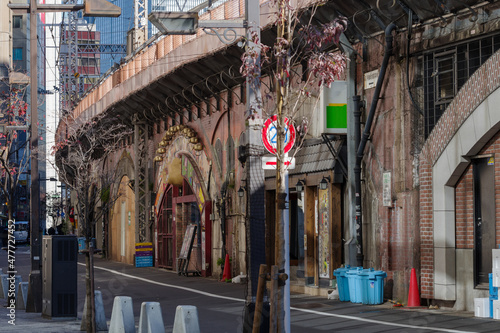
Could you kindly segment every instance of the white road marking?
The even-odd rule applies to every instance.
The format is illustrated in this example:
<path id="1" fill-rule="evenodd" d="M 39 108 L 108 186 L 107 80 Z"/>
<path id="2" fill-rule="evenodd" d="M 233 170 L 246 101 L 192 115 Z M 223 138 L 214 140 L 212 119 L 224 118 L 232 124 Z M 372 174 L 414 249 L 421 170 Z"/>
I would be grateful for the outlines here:
<path id="1" fill-rule="evenodd" d="M 387 322 L 364 318 L 352 316 L 329 313 L 299 308 L 291 307 L 291 309 L 307 313 L 331 317 L 353 320 L 371 323 L 390 326 L 415 329 L 436 331 L 437 332 L 460 333 L 473 333 L 475 332 L 442 328 L 430 327 L 410 325 L 397 323 Z"/>
<path id="2" fill-rule="evenodd" d="M 459 333 L 473 333 L 475 332 L 433 327 L 428 327 L 411 325 L 396 323 L 380 321 L 366 318 L 362 318 L 353 316 L 330 313 L 293 307 L 289 309 L 296 311 L 323 316 L 353 320 L 382 325 L 423 330 L 430 330 L 436 332 Z M 116 271 L 111 269 L 95 266 L 93 267 L 95 268 L 106 271 L 111 273 L 153 284 L 171 288 L 174 288 L 191 292 L 210 297 L 229 300 L 239 302 L 244 302 L 244 299 L 218 295 L 194 289 L 155 281 Z M 82 262 L 77 264 L 85 266 Z"/>

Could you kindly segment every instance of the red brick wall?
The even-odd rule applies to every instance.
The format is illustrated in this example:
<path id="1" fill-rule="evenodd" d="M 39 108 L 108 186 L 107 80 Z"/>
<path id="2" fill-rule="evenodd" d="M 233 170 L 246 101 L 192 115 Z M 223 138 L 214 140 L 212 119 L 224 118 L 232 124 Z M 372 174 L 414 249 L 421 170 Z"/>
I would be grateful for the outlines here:
<path id="1" fill-rule="evenodd" d="M 456 197 L 456 204 L 455 208 L 456 212 L 456 249 L 472 249 L 474 245 L 474 226 L 473 219 L 474 215 L 473 196 L 473 184 L 472 169 L 470 165 L 464 175 L 457 185 L 455 193 Z"/>
<path id="2" fill-rule="evenodd" d="M 432 283 L 434 279 L 434 267 L 433 260 L 434 256 L 433 245 L 433 222 L 432 199 L 432 165 L 428 162 L 427 157 L 420 162 L 420 221 L 421 255 L 421 296 L 424 297 L 432 298 L 433 294 Z"/>
<path id="3" fill-rule="evenodd" d="M 421 297 L 426 298 L 433 298 L 434 265 L 433 246 L 433 236 L 432 177 L 432 167 L 462 124 L 483 101 L 493 92 L 500 87 L 500 52 L 496 52 L 484 65 L 480 67 L 461 89 L 429 136 L 419 156 L 420 162 L 419 176 L 420 180 L 420 215 L 421 251 Z M 472 234 L 471 230 L 464 225 L 468 210 L 459 213 L 461 219 L 457 225 L 457 229 L 464 227 L 457 236 L 457 246 L 466 247 L 470 246 L 469 239 Z M 497 222 L 499 219 L 500 204 L 499 199 L 500 193 L 497 185 L 496 203 L 497 207 Z M 459 188 L 458 195 L 461 200 L 467 202 L 467 196 L 461 193 L 463 189 Z M 457 185 L 467 188 L 467 176 Z M 499 163 L 495 163 L 497 180 L 500 175 Z M 498 150 L 498 138 L 495 142 L 491 144 L 492 149 Z M 467 206 L 461 206 L 464 210 Z M 497 241 L 499 236 L 497 232 Z"/>

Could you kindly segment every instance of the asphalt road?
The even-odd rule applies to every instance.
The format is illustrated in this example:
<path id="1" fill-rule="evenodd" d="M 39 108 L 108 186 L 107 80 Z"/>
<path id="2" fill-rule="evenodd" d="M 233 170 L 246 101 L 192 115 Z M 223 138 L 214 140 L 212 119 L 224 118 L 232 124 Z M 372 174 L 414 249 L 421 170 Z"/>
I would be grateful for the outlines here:
<path id="1" fill-rule="evenodd" d="M 136 326 L 138 323 L 141 303 L 147 301 L 160 302 L 166 332 L 172 332 L 176 305 L 193 305 L 197 307 L 201 332 L 243 332 L 243 323 L 244 303 L 246 286 L 242 284 L 225 283 L 209 278 L 179 276 L 172 272 L 155 268 L 138 268 L 128 265 L 96 258 L 95 263 L 95 287 L 102 292 L 105 313 L 108 323 L 111 316 L 114 296 L 132 296 Z M 337 332 L 413 332 L 447 332 L 451 333 L 468 332 L 500 332 L 500 321 L 473 317 L 471 313 L 440 310 L 393 308 L 390 303 L 374 306 L 369 306 L 331 300 L 303 295 L 291 295 L 291 329 L 292 333 Z M 38 332 L 57 332 L 76 331 L 77 321 L 58 327 L 61 322 L 48 320 L 35 315 L 29 316 L 23 314 L 19 319 L 17 327 L 18 331 L 30 332 L 34 326 Z M 29 280 L 30 263 L 29 246 L 20 246 L 16 252 L 16 268 L 24 282 Z M 79 255 L 78 274 L 78 319 L 82 315 L 85 291 L 84 279 L 85 275 L 84 255 Z M 0 251 L 0 267 L 6 272 L 7 256 L 5 251 Z M 0 331 L 11 331 L 1 322 Z"/>

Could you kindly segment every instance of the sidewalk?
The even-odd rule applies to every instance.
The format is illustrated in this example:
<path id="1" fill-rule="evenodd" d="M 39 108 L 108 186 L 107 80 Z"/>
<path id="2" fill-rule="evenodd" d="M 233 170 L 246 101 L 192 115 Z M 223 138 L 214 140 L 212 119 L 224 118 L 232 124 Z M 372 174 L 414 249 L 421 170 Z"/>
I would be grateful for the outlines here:
<path id="1" fill-rule="evenodd" d="M 5 332 L 41 332 L 45 333 L 50 332 L 58 333 L 75 332 L 80 331 L 81 317 L 81 313 L 78 314 L 80 318 L 56 319 L 47 319 L 42 317 L 40 313 L 28 313 L 24 310 L 15 310 L 12 316 L 12 311 L 6 307 L 7 305 L 7 300 L 0 298 L 0 331 Z"/>

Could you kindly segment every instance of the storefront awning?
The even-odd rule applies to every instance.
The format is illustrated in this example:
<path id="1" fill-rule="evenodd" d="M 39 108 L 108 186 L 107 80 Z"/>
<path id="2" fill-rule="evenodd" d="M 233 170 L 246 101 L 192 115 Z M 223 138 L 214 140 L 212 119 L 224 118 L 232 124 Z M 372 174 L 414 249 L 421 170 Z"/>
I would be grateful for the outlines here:
<path id="1" fill-rule="evenodd" d="M 290 176 L 318 173 L 322 173 L 331 170 L 335 170 L 335 179 L 341 179 L 342 175 L 342 172 L 334 156 L 325 142 L 321 139 L 311 139 L 303 141 L 304 143 L 300 149 L 295 155 L 295 168 L 288 171 Z M 340 149 L 339 157 L 342 161 L 346 161 L 347 155 L 345 143 L 340 141 L 332 143 Z M 271 179 L 276 177 L 276 170 L 265 170 L 265 179 Z M 293 150 L 289 156 L 293 156 L 294 151 Z M 336 176 L 338 172 L 339 177 Z"/>

